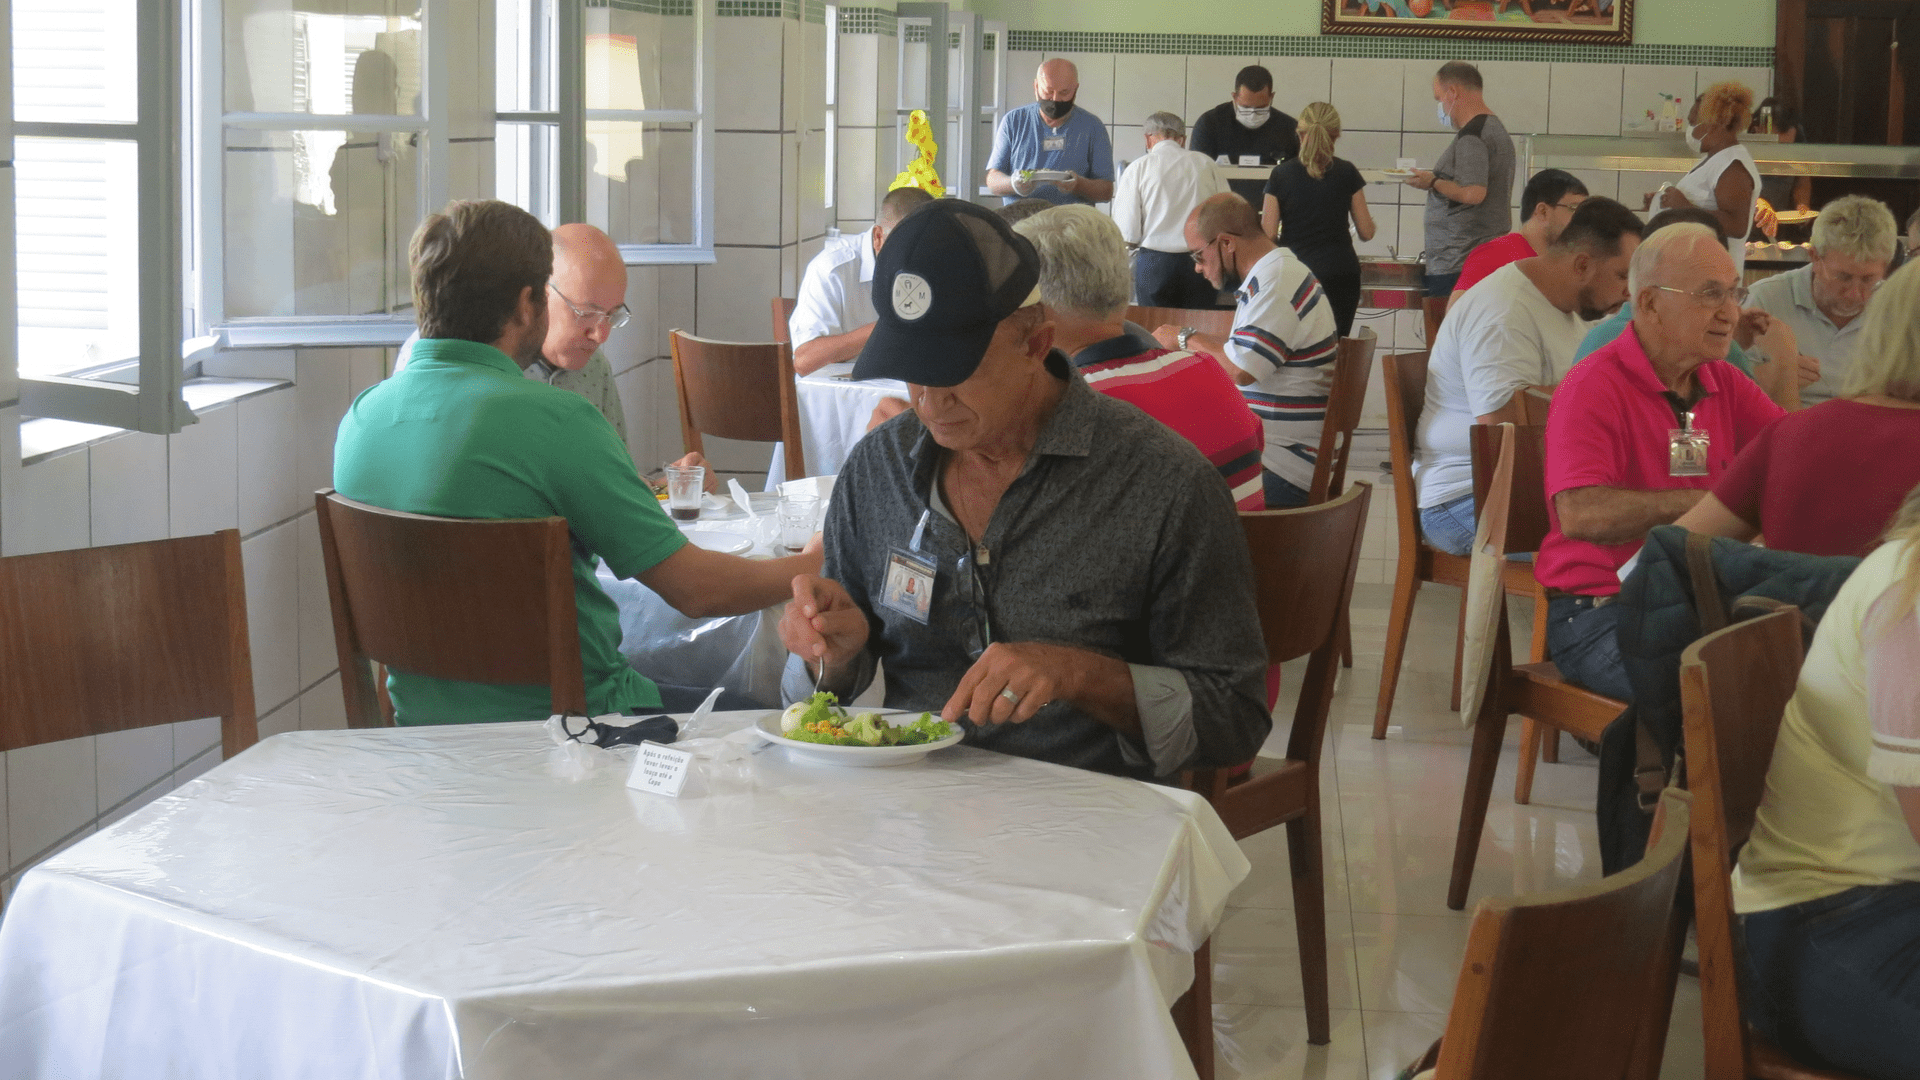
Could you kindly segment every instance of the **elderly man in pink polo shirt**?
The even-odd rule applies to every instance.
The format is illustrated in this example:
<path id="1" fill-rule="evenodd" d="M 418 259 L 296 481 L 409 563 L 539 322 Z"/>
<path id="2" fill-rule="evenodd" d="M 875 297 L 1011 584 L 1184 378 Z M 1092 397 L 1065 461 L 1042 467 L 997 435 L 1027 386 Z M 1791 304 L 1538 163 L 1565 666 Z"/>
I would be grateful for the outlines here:
<path id="1" fill-rule="evenodd" d="M 1545 480 L 1551 530 L 1539 551 L 1535 573 L 1550 595 L 1548 649 L 1564 677 L 1589 689 L 1622 700 L 1632 699 L 1615 633 L 1621 568 L 1638 552 L 1649 528 L 1672 522 L 1695 505 L 1750 440 L 1785 412 L 1725 359 L 1747 293 L 1726 249 L 1705 226 L 1686 224 L 1663 229 L 1637 248 L 1628 270 L 1635 317 L 1618 338 L 1573 367 L 1554 395 L 1546 432 Z"/>

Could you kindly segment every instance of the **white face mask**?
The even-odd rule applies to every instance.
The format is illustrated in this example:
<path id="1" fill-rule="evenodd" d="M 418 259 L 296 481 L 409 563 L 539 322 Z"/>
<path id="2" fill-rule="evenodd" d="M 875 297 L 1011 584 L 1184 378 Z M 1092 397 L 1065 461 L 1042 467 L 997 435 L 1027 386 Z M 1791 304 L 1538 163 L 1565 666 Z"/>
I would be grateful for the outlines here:
<path id="1" fill-rule="evenodd" d="M 1704 153 L 1702 140 L 1695 134 L 1696 128 L 1690 125 L 1684 134 L 1684 138 L 1691 152 L 1698 154 Z"/>
<path id="2" fill-rule="evenodd" d="M 1452 128 L 1454 124 L 1446 105 L 1444 101 L 1436 100 L 1436 110 L 1439 121 L 1448 128 Z"/>
<path id="3" fill-rule="evenodd" d="M 1244 107 L 1235 105 L 1235 112 L 1239 123 L 1249 129 L 1259 128 L 1267 122 L 1272 111 L 1271 107 Z"/>

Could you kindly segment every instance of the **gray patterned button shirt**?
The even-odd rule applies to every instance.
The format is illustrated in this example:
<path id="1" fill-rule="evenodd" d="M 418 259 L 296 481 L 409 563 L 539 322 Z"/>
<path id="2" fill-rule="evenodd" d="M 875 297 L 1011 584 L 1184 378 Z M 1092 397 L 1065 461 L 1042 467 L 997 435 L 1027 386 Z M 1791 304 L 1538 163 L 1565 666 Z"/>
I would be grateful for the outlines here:
<path id="1" fill-rule="evenodd" d="M 1251 759 L 1272 728 L 1264 697 L 1264 654 L 1248 553 L 1230 493 L 1219 474 L 1191 444 L 1131 404 L 1095 393 L 1057 352 L 1048 369 L 1069 385 L 1042 429 L 1024 470 L 995 507 L 971 574 L 958 566 L 972 543 L 941 502 L 936 477 L 946 455 L 910 410 L 857 443 L 836 483 L 825 528 L 825 575 L 841 583 L 868 616 L 871 637 L 847 684 L 833 688 L 847 701 L 872 681 L 876 660 L 885 661 L 886 706 L 939 712 L 987 640 L 1061 644 L 1124 660 L 1130 667 L 1145 739 L 1131 739 L 1061 701 L 1047 706 L 1025 724 L 967 727 L 969 745 L 1120 775 L 1165 777 L 1184 767 L 1228 766 Z M 929 622 L 925 626 L 879 603 L 891 551 L 908 547 L 922 513 L 931 510 L 920 553 L 938 567 Z M 783 688 L 789 701 L 807 696 L 813 685 L 798 657 L 790 657 Z"/>

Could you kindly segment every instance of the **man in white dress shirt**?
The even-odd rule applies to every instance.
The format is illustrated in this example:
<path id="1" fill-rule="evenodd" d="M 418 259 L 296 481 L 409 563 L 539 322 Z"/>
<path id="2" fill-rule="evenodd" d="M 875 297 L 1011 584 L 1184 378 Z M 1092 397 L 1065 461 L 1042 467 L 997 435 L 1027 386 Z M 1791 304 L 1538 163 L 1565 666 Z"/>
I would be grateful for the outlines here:
<path id="1" fill-rule="evenodd" d="M 876 317 L 870 296 L 876 256 L 891 229 L 917 208 L 933 200 L 923 189 L 904 187 L 889 192 L 882 201 L 875 225 L 859 234 L 831 239 L 807 265 L 789 326 L 796 374 L 807 375 L 830 363 L 854 360 L 863 348 Z"/>
<path id="2" fill-rule="evenodd" d="M 1139 305 L 1179 308 L 1213 308 L 1218 294 L 1194 268 L 1183 237 L 1186 219 L 1204 199 L 1230 190 L 1216 163 L 1205 155 L 1185 149 L 1186 133 L 1182 118 L 1165 111 L 1149 115 L 1144 126 L 1147 154 L 1130 163 L 1118 182 L 1112 205 L 1112 217 L 1126 243 L 1137 249 L 1133 264 L 1134 302 Z"/>

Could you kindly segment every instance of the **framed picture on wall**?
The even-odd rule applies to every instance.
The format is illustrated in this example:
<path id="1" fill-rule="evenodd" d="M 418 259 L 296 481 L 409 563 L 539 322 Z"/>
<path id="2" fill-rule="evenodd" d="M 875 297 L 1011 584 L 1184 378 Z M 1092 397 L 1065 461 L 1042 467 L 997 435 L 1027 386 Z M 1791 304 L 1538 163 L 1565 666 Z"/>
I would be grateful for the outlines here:
<path id="1" fill-rule="evenodd" d="M 1511 42 L 1546 42 L 1629 45 L 1632 40 L 1633 0 L 1322 0 L 1321 33 L 1452 37 Z"/>

